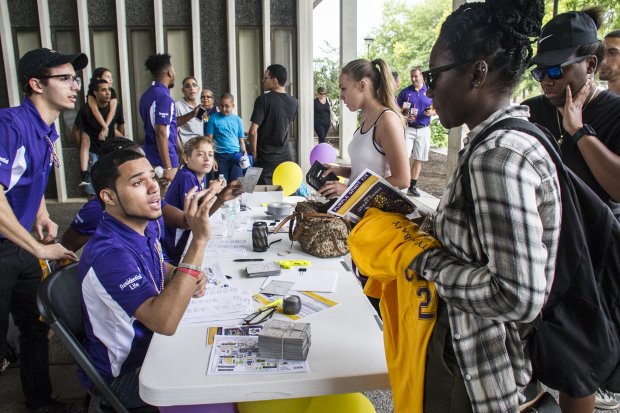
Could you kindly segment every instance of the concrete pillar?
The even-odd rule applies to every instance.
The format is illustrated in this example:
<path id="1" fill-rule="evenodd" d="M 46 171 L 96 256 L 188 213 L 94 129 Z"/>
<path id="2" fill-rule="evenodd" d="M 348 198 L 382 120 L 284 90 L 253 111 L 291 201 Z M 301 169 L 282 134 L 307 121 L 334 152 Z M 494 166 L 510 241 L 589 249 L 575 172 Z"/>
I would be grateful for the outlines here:
<path id="1" fill-rule="evenodd" d="M 350 61 L 356 59 L 358 46 L 357 41 L 357 0 L 340 0 L 340 66 L 341 68 Z M 357 113 L 349 111 L 341 102 L 340 118 L 339 143 L 340 157 L 347 161 L 350 160 L 347 149 L 350 142 L 357 127 Z"/>
<path id="2" fill-rule="evenodd" d="M 227 0 L 226 6 L 227 10 L 227 28 L 228 50 L 229 80 L 229 92 L 235 96 L 239 96 L 238 92 L 237 69 L 237 56 L 236 31 L 235 0 Z M 234 112 L 237 113 L 237 108 Z"/>
<path id="3" fill-rule="evenodd" d="M 122 93 L 122 105 L 126 136 L 130 139 L 136 139 L 133 135 L 133 113 L 134 109 L 131 102 L 131 86 L 129 72 L 129 55 L 128 44 L 130 41 L 127 36 L 125 0 L 116 0 L 115 4 L 116 10 L 118 47 L 119 63 L 119 73 L 121 89 L 125 92 Z"/>
<path id="4" fill-rule="evenodd" d="M 310 167 L 309 158 L 313 143 L 313 88 L 313 0 L 299 0 L 298 5 L 297 21 L 298 31 L 297 42 L 299 75 L 298 76 L 298 100 L 306 104 L 299 104 L 298 120 L 299 130 L 298 161 L 305 175 Z"/>
<path id="5" fill-rule="evenodd" d="M 467 132 L 466 127 L 462 126 L 460 127 L 450 129 L 448 135 L 448 150 L 446 170 L 447 178 L 445 179 L 449 180 L 458 163 L 458 154 L 463 145 L 462 143 L 463 139 Z M 464 0 L 452 0 L 453 10 L 455 10 L 467 1 Z"/>
<path id="6" fill-rule="evenodd" d="M 18 84 L 19 84 L 17 76 L 17 63 L 15 59 L 14 47 L 12 39 L 12 32 L 9 11 L 7 2 L 0 1 L 0 38 L 2 49 L 5 73 L 6 79 L 5 78 L 8 94 L 9 106 L 16 106 L 20 104 L 20 90 Z"/>

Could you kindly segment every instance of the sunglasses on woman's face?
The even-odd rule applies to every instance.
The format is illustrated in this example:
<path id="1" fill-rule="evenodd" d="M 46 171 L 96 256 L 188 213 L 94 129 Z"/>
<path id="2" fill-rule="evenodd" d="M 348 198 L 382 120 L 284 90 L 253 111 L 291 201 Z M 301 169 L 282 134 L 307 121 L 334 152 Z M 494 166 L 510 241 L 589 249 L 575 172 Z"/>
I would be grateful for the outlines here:
<path id="1" fill-rule="evenodd" d="M 426 71 L 422 72 L 424 82 L 427 89 L 432 90 L 434 89 L 437 78 L 440 73 L 447 71 L 457 66 L 460 62 L 455 62 L 450 64 L 433 68 Z"/>
<path id="2" fill-rule="evenodd" d="M 552 80 L 557 80 L 562 79 L 564 75 L 563 68 L 568 66 L 585 60 L 589 56 L 581 56 L 569 60 L 559 65 L 539 68 L 535 68 L 530 72 L 533 78 L 538 82 L 542 82 L 545 76 Z"/>

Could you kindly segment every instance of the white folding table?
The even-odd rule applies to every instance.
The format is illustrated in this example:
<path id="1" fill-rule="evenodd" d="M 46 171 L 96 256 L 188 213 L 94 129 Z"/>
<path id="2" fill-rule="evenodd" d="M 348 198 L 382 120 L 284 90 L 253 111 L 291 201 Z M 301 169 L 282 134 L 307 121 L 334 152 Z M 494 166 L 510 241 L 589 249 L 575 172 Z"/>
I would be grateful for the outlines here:
<path id="1" fill-rule="evenodd" d="M 277 399 L 346 393 L 389 388 L 381 324 L 374 310 L 364 295 L 355 276 L 342 265 L 342 258 L 322 259 L 304 253 L 296 242 L 292 247 L 287 234 L 269 235 L 269 241 L 283 240 L 272 245 L 266 253 L 252 252 L 251 231 L 235 232 L 234 238 L 247 240 L 246 248 L 250 251 L 244 258 L 264 258 L 265 262 L 281 259 L 305 259 L 311 261 L 311 268 L 333 270 L 339 273 L 336 293 L 320 293 L 340 304 L 300 320 L 311 323 L 311 346 L 308 357 L 311 372 L 278 374 L 233 375 L 206 375 L 212 346 L 206 344 L 208 326 L 181 326 L 173 336 L 154 335 L 140 374 L 140 396 L 146 402 L 155 406 L 191 405 Z M 248 278 L 243 274 L 247 263 L 233 262 L 231 258 L 215 258 L 205 257 L 205 263 L 218 262 L 224 273 L 232 277 L 231 285 L 246 288 L 252 293 L 258 292 L 264 278 Z M 256 216 L 267 218 L 260 208 L 253 207 Z M 277 252 L 292 251 L 287 256 L 280 256 Z M 214 238 L 221 237 L 215 230 Z"/>

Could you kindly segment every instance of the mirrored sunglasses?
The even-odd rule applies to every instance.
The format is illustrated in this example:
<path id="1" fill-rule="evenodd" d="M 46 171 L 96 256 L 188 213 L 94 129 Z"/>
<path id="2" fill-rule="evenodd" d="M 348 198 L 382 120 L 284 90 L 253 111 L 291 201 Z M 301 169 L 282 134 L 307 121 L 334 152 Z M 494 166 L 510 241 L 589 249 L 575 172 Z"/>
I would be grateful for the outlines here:
<path id="1" fill-rule="evenodd" d="M 562 69 L 568 66 L 585 60 L 589 56 L 581 56 L 569 60 L 561 64 L 556 66 L 542 67 L 538 67 L 534 69 L 530 72 L 533 78 L 538 82 L 542 82 L 545 76 L 552 80 L 557 80 L 562 79 L 564 74 Z"/>

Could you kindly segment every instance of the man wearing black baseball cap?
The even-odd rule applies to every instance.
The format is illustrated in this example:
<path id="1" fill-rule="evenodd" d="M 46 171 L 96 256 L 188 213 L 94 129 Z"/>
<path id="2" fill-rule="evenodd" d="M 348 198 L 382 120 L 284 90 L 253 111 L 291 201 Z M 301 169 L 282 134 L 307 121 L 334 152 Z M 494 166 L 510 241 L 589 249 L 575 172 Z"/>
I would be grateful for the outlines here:
<path id="1" fill-rule="evenodd" d="M 59 138 L 54 123 L 62 111 L 74 108 L 82 80 L 75 74 L 89 63 L 85 54 L 64 54 L 48 49 L 36 49 L 28 52 L 21 58 L 18 67 L 18 79 L 25 96 L 21 105 L 16 107 L 0 109 L 0 365 L 4 364 L 9 313 L 12 314 L 20 335 L 21 356 L 20 377 L 28 411 L 45 412 L 65 411 L 65 405 L 51 398 L 52 393 L 48 363 L 48 327 L 40 321 L 36 303 L 36 297 L 42 273 L 38 258 L 53 260 L 62 259 L 77 260 L 77 255 L 54 242 L 57 234 L 57 226 L 50 218 L 46 208 L 44 192 L 52 165 L 59 167 L 59 161 L 53 143 Z M 35 240 L 30 233 L 34 223 L 39 239 Z"/>
<path id="2" fill-rule="evenodd" d="M 592 8 L 579 12 L 570 12 L 557 15 L 544 26 L 538 41 L 538 50 L 532 61 L 535 67 L 530 74 L 541 83 L 543 95 L 522 102 L 530 108 L 530 120 L 547 128 L 553 135 L 560 146 L 563 161 L 572 170 L 620 217 L 620 206 L 616 203 L 620 199 L 620 97 L 608 91 L 598 89 L 595 84 L 595 76 L 604 57 L 604 46 L 596 35 L 602 21 L 603 9 Z M 560 403 L 563 412 L 593 412 L 595 405 L 594 395 L 583 398 L 572 398 L 560 392 Z M 615 409 L 619 404 L 604 391 L 596 391 L 596 408 Z M 584 372 L 575 371 L 575 377 Z M 605 357 L 597 354 L 591 357 Z"/>

